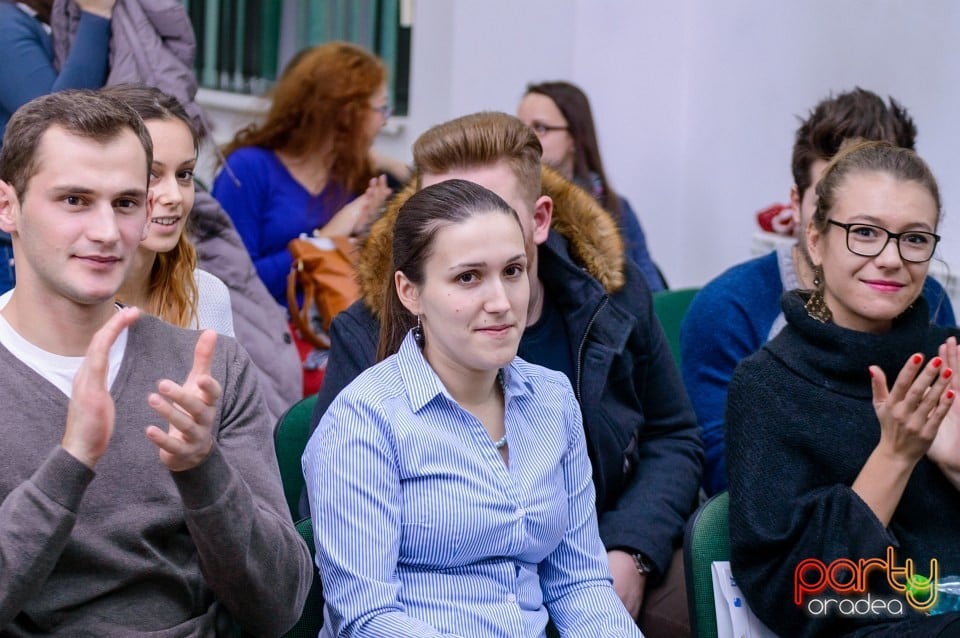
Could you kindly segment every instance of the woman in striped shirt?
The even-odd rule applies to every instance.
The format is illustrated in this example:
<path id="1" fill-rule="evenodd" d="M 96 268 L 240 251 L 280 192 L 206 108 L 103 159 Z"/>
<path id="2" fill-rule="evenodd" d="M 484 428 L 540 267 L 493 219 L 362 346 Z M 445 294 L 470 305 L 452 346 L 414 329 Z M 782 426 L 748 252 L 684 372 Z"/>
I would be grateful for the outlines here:
<path id="1" fill-rule="evenodd" d="M 550 618 L 561 636 L 642 636 L 612 588 L 604 549 L 599 539 L 590 467 L 578 405 L 566 376 L 515 357 L 526 317 L 529 289 L 522 227 L 516 213 L 497 195 L 471 182 L 451 180 L 422 189 L 403 205 L 394 227 L 392 280 L 380 340 L 380 363 L 364 372 L 339 395 L 321 421 L 303 456 L 325 598 L 325 624 L 320 636 L 543 637 Z"/>

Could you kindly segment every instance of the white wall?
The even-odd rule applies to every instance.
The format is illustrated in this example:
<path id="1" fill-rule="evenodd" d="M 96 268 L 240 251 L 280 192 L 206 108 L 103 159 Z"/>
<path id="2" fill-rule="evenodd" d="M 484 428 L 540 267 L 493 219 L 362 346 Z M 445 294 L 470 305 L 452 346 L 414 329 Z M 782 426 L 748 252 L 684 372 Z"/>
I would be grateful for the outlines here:
<path id="1" fill-rule="evenodd" d="M 960 4 L 950 0 L 777 0 L 416 0 L 412 79 L 412 114 L 402 134 L 377 145 L 406 158 L 414 137 L 434 123 L 488 107 L 513 112 L 526 82 L 565 78 L 582 86 L 592 99 L 607 170 L 614 185 L 630 199 L 643 223 L 651 250 L 673 286 L 700 285 L 725 268 L 749 257 L 755 212 L 773 201 L 785 201 L 792 181 L 789 162 L 796 121 L 826 95 L 859 86 L 896 98 L 910 110 L 919 126 L 918 148 L 940 179 L 946 214 L 941 255 L 960 269 L 960 190 L 954 181 L 960 167 L 960 133 L 955 112 L 960 109 L 960 60 L 951 46 L 960 36 Z"/>
<path id="2" fill-rule="evenodd" d="M 484 108 L 513 112 L 527 82 L 563 78 L 581 85 L 591 98 L 607 170 L 615 187 L 628 197 L 641 218 L 652 253 L 673 286 L 701 285 L 725 268 L 749 257 L 755 212 L 773 201 L 786 201 L 792 180 L 788 161 L 798 118 L 826 95 L 859 85 L 883 95 L 893 95 L 911 111 L 919 127 L 918 148 L 940 179 L 946 213 L 941 254 L 960 271 L 960 223 L 952 218 L 960 215 L 960 188 L 954 182 L 960 166 L 960 134 L 954 113 L 960 106 L 960 59 L 951 46 L 960 36 L 960 4 L 951 0 L 643 0 L 414 0 L 411 112 L 400 130 L 378 140 L 377 148 L 407 159 L 415 136 L 436 123 Z"/>

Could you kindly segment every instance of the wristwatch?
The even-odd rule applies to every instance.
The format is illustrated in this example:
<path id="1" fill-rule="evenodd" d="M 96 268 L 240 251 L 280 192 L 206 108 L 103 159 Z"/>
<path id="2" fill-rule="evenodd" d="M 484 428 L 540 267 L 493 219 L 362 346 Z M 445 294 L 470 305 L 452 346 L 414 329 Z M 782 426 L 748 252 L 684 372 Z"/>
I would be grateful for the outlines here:
<path id="1" fill-rule="evenodd" d="M 647 575 L 654 571 L 655 568 L 653 564 L 646 555 L 640 552 L 631 552 L 630 554 L 633 559 L 638 572 L 642 575 Z"/>

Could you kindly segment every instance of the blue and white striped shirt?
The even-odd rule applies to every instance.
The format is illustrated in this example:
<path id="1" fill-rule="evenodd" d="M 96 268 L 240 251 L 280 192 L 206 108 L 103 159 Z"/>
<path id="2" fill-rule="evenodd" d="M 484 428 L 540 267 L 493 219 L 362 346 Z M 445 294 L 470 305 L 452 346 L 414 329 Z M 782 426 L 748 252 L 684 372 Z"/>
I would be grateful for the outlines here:
<path id="1" fill-rule="evenodd" d="M 397 354 L 364 372 L 337 397 L 324 416 L 306 448 L 302 461 L 312 510 L 325 601 L 323 637 L 407 637 L 543 638 L 549 614 L 563 637 L 643 637 L 612 589 L 605 550 L 598 535 L 593 486 L 580 411 L 566 376 L 516 358 L 503 372 L 506 401 L 506 431 L 509 438 L 509 468 L 479 421 L 452 399 L 409 334 Z"/>

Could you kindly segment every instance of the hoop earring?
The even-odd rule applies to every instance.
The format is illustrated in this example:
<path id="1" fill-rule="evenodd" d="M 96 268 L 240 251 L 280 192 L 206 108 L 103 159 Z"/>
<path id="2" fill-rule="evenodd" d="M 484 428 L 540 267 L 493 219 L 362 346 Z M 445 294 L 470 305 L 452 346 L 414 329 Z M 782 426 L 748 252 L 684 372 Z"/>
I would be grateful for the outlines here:
<path id="1" fill-rule="evenodd" d="M 422 327 L 421 317 L 418 313 L 417 318 L 417 325 L 413 329 L 413 334 L 415 341 L 420 348 L 423 348 L 425 342 L 424 335 Z"/>
<path id="2" fill-rule="evenodd" d="M 814 266 L 814 278 L 813 280 L 814 288 L 808 300 L 804 306 L 810 317 L 822 323 L 828 323 L 832 321 L 832 313 L 825 301 L 823 293 L 824 286 L 823 281 L 823 270 L 821 266 Z"/>

